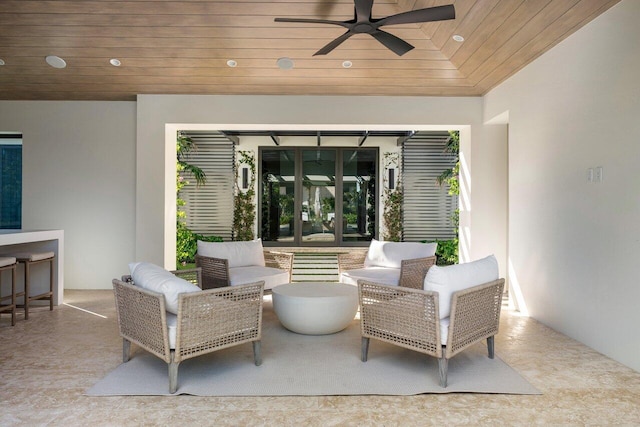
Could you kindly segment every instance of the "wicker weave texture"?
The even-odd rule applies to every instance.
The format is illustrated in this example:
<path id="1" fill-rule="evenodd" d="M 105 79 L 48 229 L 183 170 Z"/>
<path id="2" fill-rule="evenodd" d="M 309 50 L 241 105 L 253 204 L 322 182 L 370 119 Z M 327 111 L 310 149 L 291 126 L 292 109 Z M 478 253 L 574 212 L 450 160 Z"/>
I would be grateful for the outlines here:
<path id="1" fill-rule="evenodd" d="M 202 282 L 202 268 L 193 268 L 195 269 L 190 269 L 178 270 L 172 271 L 173 274 L 200 287 Z"/>
<path id="2" fill-rule="evenodd" d="M 252 284 L 221 288 L 180 295 L 175 362 L 177 362 L 216 350 L 247 342 L 255 341 L 261 339 L 262 305 L 264 282 L 260 281 Z"/>
<path id="3" fill-rule="evenodd" d="M 202 289 L 210 289 L 230 286 L 228 260 L 218 258 L 196 255 L 195 258 L 196 262 L 196 266 L 202 269 Z"/>
<path id="4" fill-rule="evenodd" d="M 364 262 L 367 254 L 366 250 L 353 250 L 346 253 L 338 253 L 337 257 L 339 270 L 340 275 L 345 271 L 355 269 L 359 269 L 364 267 Z"/>
<path id="5" fill-rule="evenodd" d="M 265 261 L 265 265 L 268 267 L 280 269 L 288 271 L 289 275 L 289 279 L 291 282 L 291 278 L 293 266 L 294 255 L 293 253 L 289 253 L 277 251 L 271 251 L 265 250 L 264 253 Z"/>
<path id="6" fill-rule="evenodd" d="M 454 293 L 452 300 L 452 308 L 445 357 L 450 358 L 461 351 L 479 341 L 493 336 L 498 333 L 504 283 L 504 278 L 495 281 Z"/>
<path id="7" fill-rule="evenodd" d="M 436 264 L 436 256 L 419 258 L 403 260 L 401 263 L 401 271 L 400 275 L 399 286 L 416 289 L 424 289 L 424 279 L 430 267 Z"/>
<path id="8" fill-rule="evenodd" d="M 196 265 L 202 269 L 202 289 L 209 289 L 231 286 L 229 268 L 227 259 L 216 258 L 196 255 Z M 270 251 L 264 250 L 265 266 L 280 269 L 287 271 L 289 275 L 289 280 L 291 280 L 294 253 L 289 253 L 274 251 Z M 261 279 L 256 276 L 255 280 Z"/>
<path id="9" fill-rule="evenodd" d="M 377 339 L 436 357 L 441 357 L 440 333 L 438 317 L 438 295 L 434 292 L 414 290 L 377 284 L 362 280 L 358 282 L 360 305 L 361 331 L 363 337 Z"/>
<path id="10" fill-rule="evenodd" d="M 168 336 L 168 330 L 166 326 L 166 316 L 164 298 L 161 294 L 145 290 L 120 280 L 114 279 L 112 283 L 114 288 L 116 308 L 120 334 L 125 339 L 138 345 L 168 363 L 171 359 Z"/>

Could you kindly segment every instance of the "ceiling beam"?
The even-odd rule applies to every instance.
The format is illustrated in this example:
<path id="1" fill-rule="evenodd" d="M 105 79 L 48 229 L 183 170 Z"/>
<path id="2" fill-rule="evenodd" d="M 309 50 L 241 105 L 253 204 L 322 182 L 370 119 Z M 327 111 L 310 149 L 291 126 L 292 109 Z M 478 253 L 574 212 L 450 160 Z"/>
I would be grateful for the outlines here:
<path id="1" fill-rule="evenodd" d="M 276 146 L 279 146 L 280 144 L 280 139 L 276 133 L 272 132 L 270 133 L 270 137 Z"/>
<path id="2" fill-rule="evenodd" d="M 239 137 L 237 136 L 230 135 L 222 131 L 221 130 L 222 135 L 223 135 L 230 141 L 235 145 L 239 145 L 240 141 L 239 142 Z"/>
<path id="3" fill-rule="evenodd" d="M 365 131 L 361 137 L 360 137 L 358 141 L 358 145 L 360 148 L 368 137 L 369 135 L 369 131 Z"/>
<path id="4" fill-rule="evenodd" d="M 416 132 L 414 131 L 410 131 L 407 135 L 399 137 L 398 136 L 397 143 L 398 146 L 402 146 L 403 144 L 414 136 Z"/>

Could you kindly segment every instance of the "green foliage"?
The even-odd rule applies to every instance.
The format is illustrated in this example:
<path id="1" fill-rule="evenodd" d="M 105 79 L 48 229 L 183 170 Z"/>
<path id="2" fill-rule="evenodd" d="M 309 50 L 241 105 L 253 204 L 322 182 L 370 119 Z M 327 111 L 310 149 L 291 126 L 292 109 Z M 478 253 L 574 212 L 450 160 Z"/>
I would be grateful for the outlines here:
<path id="1" fill-rule="evenodd" d="M 402 228 L 403 215 L 403 211 L 402 207 L 403 203 L 403 192 L 401 187 L 397 186 L 394 190 L 385 189 L 385 202 L 383 214 L 383 219 L 385 224 L 386 232 L 384 236 L 384 240 L 398 242 L 402 240 L 403 226 Z"/>
<path id="2" fill-rule="evenodd" d="M 197 241 L 218 242 L 223 242 L 222 238 L 218 236 L 205 236 L 201 234 L 195 233 L 191 230 L 183 223 L 178 221 L 177 224 L 177 244 L 176 253 L 178 266 L 185 266 L 189 263 L 195 262 L 195 257 L 197 250 Z"/>
<path id="3" fill-rule="evenodd" d="M 395 165 L 399 165 L 399 153 L 384 153 L 384 173 L 383 177 L 384 195 L 383 220 L 385 228 L 384 240 L 393 241 L 397 242 L 402 241 L 403 231 L 403 191 L 401 181 L 401 176 L 399 173 L 393 190 L 389 189 L 386 170 Z"/>
<path id="4" fill-rule="evenodd" d="M 254 203 L 256 174 L 255 156 L 252 151 L 238 151 L 239 158 L 236 170 L 236 187 L 238 180 L 238 172 L 241 168 L 240 165 L 247 165 L 250 170 L 250 179 L 247 190 L 237 189 L 234 201 L 234 217 L 233 224 L 234 240 L 246 241 L 254 239 L 254 233 L 253 229 L 256 212 L 256 207 Z"/>
<path id="5" fill-rule="evenodd" d="M 186 225 L 186 213 L 183 209 L 187 202 L 180 197 L 180 192 L 189 182 L 184 179 L 185 175 L 190 175 L 195 177 L 198 186 L 206 184 L 206 175 L 202 169 L 186 161 L 190 152 L 196 150 L 196 146 L 192 139 L 183 135 L 179 132 L 177 136 L 176 153 L 177 153 L 176 174 L 177 209 L 176 216 L 176 260 L 178 266 L 183 266 L 194 261 L 197 245 L 197 240 L 218 241 L 223 241 L 218 236 L 207 237 L 193 233 Z"/>
<path id="6" fill-rule="evenodd" d="M 367 232 L 371 237 L 375 236 L 376 224 L 376 179 L 374 173 L 370 173 L 370 178 L 367 185 L 367 207 Z"/>
<path id="7" fill-rule="evenodd" d="M 344 213 L 343 216 L 347 223 L 348 224 L 356 224 L 357 222 L 357 214 L 355 213 Z"/>
<path id="8" fill-rule="evenodd" d="M 185 173 L 194 177 L 198 186 L 206 184 L 206 176 L 203 170 L 200 168 L 187 162 L 190 153 L 197 150 L 197 147 L 191 138 L 178 133 L 176 149 L 177 155 L 177 166 L 178 174 L 183 171 L 182 175 L 183 177 Z M 178 188 L 178 192 L 184 185 L 184 184 Z"/>
<path id="9" fill-rule="evenodd" d="M 457 264 L 459 261 L 458 247 L 459 241 L 458 235 L 459 221 L 459 210 L 455 210 L 451 218 L 453 228 L 455 232 L 455 236 L 453 240 L 438 241 L 438 248 L 436 254 L 438 258 L 437 265 L 444 265 Z M 459 170 L 460 164 L 459 159 L 453 167 L 443 172 L 436 180 L 438 184 L 442 186 L 446 183 L 449 187 L 449 195 L 459 195 L 460 188 L 459 185 Z M 459 131 L 449 131 L 450 137 L 444 151 L 459 155 Z"/>
<path id="10" fill-rule="evenodd" d="M 458 263 L 458 238 L 456 238 L 449 240 L 438 241 L 438 247 L 436 252 L 437 260 L 437 265 L 449 265 Z"/>

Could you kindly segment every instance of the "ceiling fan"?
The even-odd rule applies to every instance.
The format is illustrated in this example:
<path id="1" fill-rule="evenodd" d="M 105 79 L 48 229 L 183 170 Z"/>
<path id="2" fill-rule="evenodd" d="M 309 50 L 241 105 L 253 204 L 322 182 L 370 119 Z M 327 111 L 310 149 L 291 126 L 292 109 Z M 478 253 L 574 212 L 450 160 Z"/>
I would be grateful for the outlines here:
<path id="1" fill-rule="evenodd" d="M 369 34 L 393 52 L 401 56 L 415 47 L 394 35 L 379 29 L 383 26 L 390 25 L 418 23 L 455 19 L 455 10 L 453 5 L 447 5 L 414 10 L 389 16 L 379 19 L 372 19 L 373 0 L 354 0 L 355 6 L 354 19 L 346 21 L 337 21 L 321 19 L 281 18 L 275 18 L 275 22 L 315 23 L 337 25 L 347 28 L 347 32 L 332 41 L 316 52 L 314 55 L 326 55 L 354 34 Z"/>

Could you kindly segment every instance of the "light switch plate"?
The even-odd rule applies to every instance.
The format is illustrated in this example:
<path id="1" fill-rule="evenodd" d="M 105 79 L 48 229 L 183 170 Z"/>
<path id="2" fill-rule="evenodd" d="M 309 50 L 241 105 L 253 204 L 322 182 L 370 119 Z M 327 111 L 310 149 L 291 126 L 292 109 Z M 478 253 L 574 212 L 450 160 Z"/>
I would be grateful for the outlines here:
<path id="1" fill-rule="evenodd" d="M 595 170 L 595 181 L 598 182 L 602 182 L 603 180 L 603 167 L 596 167 Z"/>

